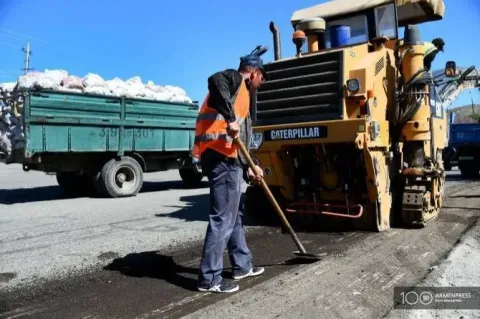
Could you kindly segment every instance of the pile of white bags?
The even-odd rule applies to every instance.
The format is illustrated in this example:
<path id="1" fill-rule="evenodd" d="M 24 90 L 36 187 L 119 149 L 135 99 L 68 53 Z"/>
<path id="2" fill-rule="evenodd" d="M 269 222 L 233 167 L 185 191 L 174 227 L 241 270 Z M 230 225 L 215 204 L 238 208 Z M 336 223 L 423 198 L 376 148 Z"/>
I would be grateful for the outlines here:
<path id="1" fill-rule="evenodd" d="M 125 81 L 118 78 L 110 80 L 105 80 L 97 74 L 91 73 L 82 78 L 70 74 L 63 70 L 50 70 L 46 69 L 45 72 L 32 72 L 19 77 L 18 82 L 18 87 L 20 90 L 36 88 L 72 92 L 96 94 L 111 96 L 148 99 L 152 100 L 190 103 L 193 101 L 182 88 L 169 85 L 164 86 L 156 85 L 150 80 L 145 85 L 139 76 L 134 77 Z"/>
<path id="2" fill-rule="evenodd" d="M 23 107 L 23 101 L 21 98 L 11 99 L 10 93 L 3 91 L 0 95 L 0 160 L 6 160 L 11 154 L 14 149 L 22 149 L 24 146 L 24 135 L 22 119 Z M 5 91 L 5 86 L 1 88 Z"/>
<path id="3" fill-rule="evenodd" d="M 82 78 L 74 75 L 69 75 L 67 71 L 61 70 L 47 70 L 44 72 L 31 72 L 25 75 L 19 77 L 17 82 L 9 83 L 0 83 L 0 161 L 5 161 L 11 154 L 13 150 L 24 148 L 24 136 L 22 123 L 23 105 L 23 99 L 20 92 L 27 89 L 45 89 L 59 91 L 122 97 L 141 99 L 187 103 L 192 103 L 191 99 L 182 88 L 169 85 L 163 86 L 155 85 L 151 80 L 144 84 L 139 76 L 124 81 L 119 78 L 115 78 L 111 80 L 105 80 L 99 75 L 91 73 Z"/>

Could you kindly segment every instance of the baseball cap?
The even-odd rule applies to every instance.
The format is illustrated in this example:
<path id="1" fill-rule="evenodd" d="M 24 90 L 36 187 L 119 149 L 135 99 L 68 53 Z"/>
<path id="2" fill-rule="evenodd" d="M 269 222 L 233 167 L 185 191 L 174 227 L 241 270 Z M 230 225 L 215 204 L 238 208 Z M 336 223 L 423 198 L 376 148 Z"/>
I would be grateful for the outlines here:
<path id="1" fill-rule="evenodd" d="M 265 47 L 257 46 L 250 54 L 240 57 L 240 63 L 239 68 L 246 66 L 249 66 L 260 69 L 265 79 L 268 79 L 268 75 L 265 70 L 263 63 L 263 61 L 260 56 L 264 54 L 267 50 L 267 48 Z"/>
<path id="2" fill-rule="evenodd" d="M 432 41 L 432 45 L 433 43 L 439 50 L 443 52 L 444 50 L 445 43 L 443 39 L 441 38 L 436 38 Z"/>

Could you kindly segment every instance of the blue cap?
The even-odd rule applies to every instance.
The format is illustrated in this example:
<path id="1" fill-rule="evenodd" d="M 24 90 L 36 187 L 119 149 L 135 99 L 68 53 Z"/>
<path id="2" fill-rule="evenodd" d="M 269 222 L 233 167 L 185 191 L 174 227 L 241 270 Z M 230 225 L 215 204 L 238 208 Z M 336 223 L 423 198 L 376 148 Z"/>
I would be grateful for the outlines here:
<path id="1" fill-rule="evenodd" d="M 240 63 L 239 68 L 246 66 L 249 66 L 260 69 L 262 71 L 264 78 L 267 78 L 267 74 L 265 70 L 263 65 L 263 61 L 260 56 L 264 54 L 267 50 L 267 48 L 266 47 L 262 48 L 261 46 L 257 46 L 251 53 L 240 58 Z"/>

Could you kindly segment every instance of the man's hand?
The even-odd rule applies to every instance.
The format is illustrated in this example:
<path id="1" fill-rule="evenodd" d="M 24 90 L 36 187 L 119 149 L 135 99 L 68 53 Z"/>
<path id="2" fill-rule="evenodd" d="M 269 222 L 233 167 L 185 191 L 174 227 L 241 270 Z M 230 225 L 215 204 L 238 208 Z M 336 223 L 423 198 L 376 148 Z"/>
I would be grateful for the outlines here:
<path id="1" fill-rule="evenodd" d="M 239 137 L 240 131 L 240 125 L 236 122 L 230 122 L 232 123 L 228 123 L 227 132 L 230 137 L 234 138 L 234 139 Z"/>
<path id="2" fill-rule="evenodd" d="M 259 166 L 255 166 L 256 174 L 249 166 L 248 171 L 248 176 L 251 182 L 258 185 L 259 184 L 260 184 L 263 177 L 263 171 Z"/>

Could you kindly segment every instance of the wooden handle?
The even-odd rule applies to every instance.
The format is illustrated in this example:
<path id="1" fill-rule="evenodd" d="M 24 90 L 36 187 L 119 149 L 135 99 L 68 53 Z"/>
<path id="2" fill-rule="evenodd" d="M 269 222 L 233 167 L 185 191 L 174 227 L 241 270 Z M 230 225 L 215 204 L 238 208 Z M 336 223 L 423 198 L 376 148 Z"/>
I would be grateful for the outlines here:
<path id="1" fill-rule="evenodd" d="M 305 249 L 298 238 L 282 211 L 278 203 L 263 178 L 261 180 L 261 185 L 269 200 L 272 205 L 273 205 L 276 212 L 279 216 L 282 222 L 289 232 L 291 236 L 295 242 L 300 252 L 306 253 Z M 236 138 L 235 141 L 239 147 L 242 154 L 247 160 L 250 167 L 256 176 L 257 175 L 256 166 L 253 161 L 251 157 L 240 138 Z"/>

